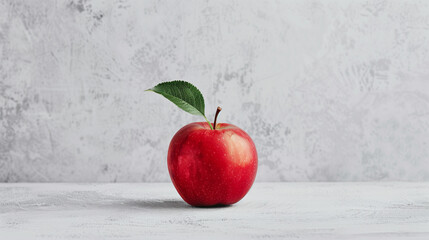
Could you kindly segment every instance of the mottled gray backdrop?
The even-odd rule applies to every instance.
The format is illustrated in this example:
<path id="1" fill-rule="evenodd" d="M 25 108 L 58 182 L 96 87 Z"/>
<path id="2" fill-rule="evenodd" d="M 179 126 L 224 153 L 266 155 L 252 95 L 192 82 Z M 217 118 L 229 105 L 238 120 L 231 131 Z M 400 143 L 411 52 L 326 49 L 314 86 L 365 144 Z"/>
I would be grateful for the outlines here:
<path id="1" fill-rule="evenodd" d="M 342 1 L 261 1 L 202 1 L 127 1 L 72 1 L 0 0 L 0 181 L 169 181 L 166 157 L 169 142 L 174 133 L 185 124 L 204 119 L 187 114 L 159 96 L 144 90 L 162 81 L 184 79 L 198 86 L 206 99 L 206 113 L 211 120 L 218 105 L 224 107 L 219 121 L 232 123 L 247 131 L 255 141 L 259 154 L 258 181 L 306 181 L 429 180 L 429 1 Z"/>

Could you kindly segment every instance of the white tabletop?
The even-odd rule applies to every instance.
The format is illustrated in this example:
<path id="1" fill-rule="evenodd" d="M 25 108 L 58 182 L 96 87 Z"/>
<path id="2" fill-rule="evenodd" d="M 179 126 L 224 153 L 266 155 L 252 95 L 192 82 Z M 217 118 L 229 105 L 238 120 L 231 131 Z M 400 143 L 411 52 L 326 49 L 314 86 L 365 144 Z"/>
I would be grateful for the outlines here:
<path id="1" fill-rule="evenodd" d="M 429 183 L 255 183 L 248 195 L 241 201 L 233 206 L 220 208 L 199 208 L 191 207 L 182 201 L 171 183 L 133 183 L 93 184 L 33 183 L 17 184 L 0 183 L 0 239 L 176 239 L 409 239 L 429 239 Z"/>

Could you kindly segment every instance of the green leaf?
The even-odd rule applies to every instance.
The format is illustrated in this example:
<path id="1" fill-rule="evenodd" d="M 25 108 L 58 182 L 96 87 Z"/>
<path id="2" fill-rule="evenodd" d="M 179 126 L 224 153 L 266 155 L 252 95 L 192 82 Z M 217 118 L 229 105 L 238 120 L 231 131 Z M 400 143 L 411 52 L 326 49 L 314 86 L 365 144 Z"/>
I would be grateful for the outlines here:
<path id="1" fill-rule="evenodd" d="M 174 81 L 166 82 L 161 83 L 150 89 L 145 91 L 152 91 L 162 95 L 166 98 L 172 102 L 177 106 L 185 111 L 194 115 L 200 115 L 205 117 L 205 108 L 204 99 L 201 93 L 195 86 L 188 82 L 178 80 Z"/>

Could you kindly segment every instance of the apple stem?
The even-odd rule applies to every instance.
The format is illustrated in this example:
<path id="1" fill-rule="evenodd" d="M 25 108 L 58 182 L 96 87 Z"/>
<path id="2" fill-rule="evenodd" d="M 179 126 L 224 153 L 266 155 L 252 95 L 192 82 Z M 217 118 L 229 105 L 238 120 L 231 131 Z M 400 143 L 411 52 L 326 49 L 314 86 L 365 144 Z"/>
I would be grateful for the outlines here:
<path id="1" fill-rule="evenodd" d="M 213 129 L 214 131 L 216 128 L 216 123 L 218 115 L 222 109 L 222 108 L 218 106 L 217 109 L 214 120 Z"/>

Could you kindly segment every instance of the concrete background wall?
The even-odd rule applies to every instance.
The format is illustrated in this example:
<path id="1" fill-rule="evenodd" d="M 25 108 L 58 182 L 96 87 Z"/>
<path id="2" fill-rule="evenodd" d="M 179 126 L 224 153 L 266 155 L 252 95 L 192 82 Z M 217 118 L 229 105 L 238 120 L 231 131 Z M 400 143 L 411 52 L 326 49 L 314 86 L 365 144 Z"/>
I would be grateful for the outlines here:
<path id="1" fill-rule="evenodd" d="M 429 1 L 304 1 L 300 0 L 288 1 L 147 1 L 71 1 L 1 0 L 0 5 L 0 182 L 33 181 L 169 181 L 166 158 L 169 141 L 176 131 L 185 124 L 203 119 L 187 114 L 159 96 L 143 91 L 162 81 L 185 79 L 199 87 L 206 99 L 206 113 L 211 120 L 217 106 L 224 107 L 219 120 L 235 124 L 249 133 L 256 143 L 260 161 L 257 181 L 346 181 L 429 180 Z"/>

